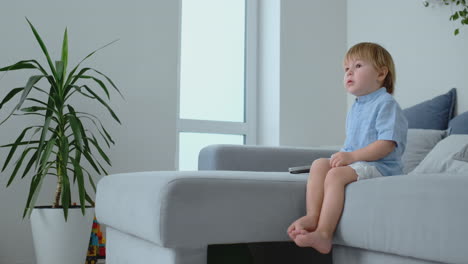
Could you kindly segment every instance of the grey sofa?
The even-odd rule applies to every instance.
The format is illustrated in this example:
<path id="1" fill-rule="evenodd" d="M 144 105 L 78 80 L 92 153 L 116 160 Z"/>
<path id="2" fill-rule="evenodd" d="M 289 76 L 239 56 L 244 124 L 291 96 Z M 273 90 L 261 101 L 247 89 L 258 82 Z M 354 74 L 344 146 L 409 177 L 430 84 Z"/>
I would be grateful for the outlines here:
<path id="1" fill-rule="evenodd" d="M 329 156 L 337 150 L 274 147 L 215 145 L 202 150 L 199 157 L 199 171 L 187 172 L 143 172 L 111 175 L 99 181 L 96 202 L 97 219 L 107 227 L 107 263 L 162 263 L 194 264 L 207 262 L 207 245 L 282 241 L 289 241 L 286 230 L 291 222 L 305 213 L 305 190 L 307 174 L 290 174 L 286 172 L 288 167 L 309 164 L 316 158 Z M 468 178 L 466 174 L 454 174 L 449 177 L 434 174 L 416 175 L 394 176 L 353 183 L 347 186 L 345 208 L 334 238 L 333 263 L 360 264 L 373 263 L 468 263 L 468 203 Z M 309 263 L 323 263 L 311 259 Z"/>

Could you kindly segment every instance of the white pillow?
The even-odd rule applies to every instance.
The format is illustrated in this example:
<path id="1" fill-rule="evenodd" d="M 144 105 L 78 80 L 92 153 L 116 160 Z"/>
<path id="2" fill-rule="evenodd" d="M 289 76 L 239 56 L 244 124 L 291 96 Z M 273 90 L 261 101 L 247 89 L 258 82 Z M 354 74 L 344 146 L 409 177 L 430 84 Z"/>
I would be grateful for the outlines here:
<path id="1" fill-rule="evenodd" d="M 441 173 L 446 172 L 461 173 L 465 172 L 468 173 L 468 162 L 466 162 L 454 159 L 454 156 L 461 151 L 468 143 L 468 135 L 451 135 L 447 137 L 438 143 L 429 153 L 424 159 L 410 174 L 415 173 Z"/>
<path id="2" fill-rule="evenodd" d="M 454 155 L 454 159 L 457 160 L 461 161 L 468 162 L 468 144 L 464 146 L 459 152 Z"/>
<path id="3" fill-rule="evenodd" d="M 441 140 L 446 137 L 447 133 L 445 130 L 416 129 L 408 129 L 406 149 L 402 157 L 402 161 L 404 166 L 403 173 L 406 174 L 412 171 L 426 156 L 436 145 Z"/>

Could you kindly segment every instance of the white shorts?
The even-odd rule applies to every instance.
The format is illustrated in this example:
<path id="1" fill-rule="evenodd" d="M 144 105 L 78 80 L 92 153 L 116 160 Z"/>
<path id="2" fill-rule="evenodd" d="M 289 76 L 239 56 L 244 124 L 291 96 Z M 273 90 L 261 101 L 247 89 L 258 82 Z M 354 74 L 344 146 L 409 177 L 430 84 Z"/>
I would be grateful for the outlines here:
<path id="1" fill-rule="evenodd" d="M 357 175 L 358 175 L 358 179 L 356 180 L 362 180 L 375 178 L 384 176 L 378 171 L 378 170 L 375 166 L 369 165 L 369 163 L 363 161 L 359 161 L 348 165 L 348 166 L 354 169 Z"/>

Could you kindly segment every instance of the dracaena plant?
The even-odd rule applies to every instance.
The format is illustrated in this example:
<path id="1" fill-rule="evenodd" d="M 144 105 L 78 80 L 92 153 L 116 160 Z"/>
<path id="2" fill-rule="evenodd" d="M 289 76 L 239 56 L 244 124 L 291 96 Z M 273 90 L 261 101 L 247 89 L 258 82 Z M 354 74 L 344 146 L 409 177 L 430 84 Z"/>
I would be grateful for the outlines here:
<path id="1" fill-rule="evenodd" d="M 90 53 L 73 68 L 68 72 L 68 44 L 67 29 L 65 29 L 60 60 L 52 62 L 47 49 L 39 34 L 30 21 L 26 19 L 47 61 L 48 67 L 43 67 L 36 59 L 22 60 L 12 65 L 1 68 L 0 72 L 7 72 L 21 70 L 35 70 L 37 74 L 30 76 L 26 82 L 25 86 L 11 89 L 0 103 L 0 113 L 5 112 L 2 108 L 9 102 L 13 101 L 17 103 L 0 124 L 1 125 L 14 116 L 34 116 L 39 124 L 28 126 L 21 131 L 15 142 L 0 146 L 10 149 L 2 168 L 2 173 L 9 165 L 13 168 L 7 184 L 8 187 L 20 174 L 22 178 L 32 174 L 31 181 L 23 218 L 31 212 L 34 207 L 43 182 L 45 177 L 56 177 L 57 184 L 52 207 L 58 208 L 62 206 L 65 219 L 68 215 L 68 210 L 71 205 L 71 187 L 77 186 L 79 201 L 82 213 L 85 214 L 85 202 L 94 207 L 94 203 L 84 183 L 89 182 L 95 193 L 96 189 L 92 174 L 108 174 L 100 162 L 106 162 L 110 167 L 111 163 L 101 145 L 103 141 L 109 148 L 114 142 L 111 136 L 97 116 L 87 112 L 80 111 L 78 105 L 72 105 L 70 100 L 74 98 L 91 100 L 105 108 L 115 121 L 120 124 L 120 120 L 108 104 L 110 97 L 109 89 L 112 89 L 121 94 L 111 79 L 99 71 L 88 67 L 79 67 L 82 63 L 97 51 L 114 42 L 112 42 Z M 89 164 L 91 172 L 86 169 L 85 163 Z M 86 125 L 91 126 L 93 130 L 88 129 Z M 93 133 L 99 133 L 98 137 Z M 16 163 L 13 162 L 15 156 Z"/>

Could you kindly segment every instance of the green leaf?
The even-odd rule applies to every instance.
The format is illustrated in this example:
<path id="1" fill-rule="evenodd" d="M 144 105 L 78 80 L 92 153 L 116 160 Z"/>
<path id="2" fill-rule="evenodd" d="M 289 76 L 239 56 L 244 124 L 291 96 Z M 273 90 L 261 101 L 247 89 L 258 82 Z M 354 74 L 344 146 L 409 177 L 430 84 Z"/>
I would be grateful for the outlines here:
<path id="1" fill-rule="evenodd" d="M 40 162 L 41 162 L 41 167 L 45 167 L 46 164 L 49 159 L 50 155 L 52 151 L 52 149 L 55 145 L 56 140 L 53 136 L 47 143 L 44 149 L 44 153 L 42 154 Z"/>
<path id="2" fill-rule="evenodd" d="M 15 88 L 10 91 L 4 98 L 0 104 L 0 109 L 2 108 L 4 104 L 5 104 L 15 96 L 15 95 L 24 90 L 24 87 L 18 87 L 20 88 Z"/>
<path id="3" fill-rule="evenodd" d="M 95 205 L 95 203 L 90 196 L 86 193 L 85 192 L 85 196 L 86 202 L 87 200 L 89 204 L 94 207 Z"/>
<path id="4" fill-rule="evenodd" d="M 100 50 L 114 43 L 119 40 L 115 40 L 95 50 L 89 54 L 76 65 L 68 75 L 67 79 L 65 83 L 64 87 L 69 87 L 67 86 L 74 83 L 71 83 L 73 78 L 74 78 L 73 76 L 75 72 L 79 67 L 81 63 L 90 57 L 95 53 Z"/>
<path id="5" fill-rule="evenodd" d="M 100 163 L 99 161 L 96 161 L 98 165 L 101 169 L 104 175 L 108 175 L 108 173 L 103 167 Z"/>
<path id="6" fill-rule="evenodd" d="M 35 84 L 41 79 L 46 76 L 42 75 L 37 75 L 35 76 L 31 76 L 28 81 L 25 87 L 21 96 L 20 100 L 15 109 L 17 110 L 18 109 L 22 106 L 23 102 L 25 101 L 31 90 L 34 85 Z"/>
<path id="7" fill-rule="evenodd" d="M 62 61 L 56 61 L 55 63 L 57 71 L 58 81 L 61 82 L 64 70 L 64 65 Z"/>
<path id="8" fill-rule="evenodd" d="M 91 99 L 95 99 L 95 97 L 89 95 L 83 92 L 82 92 L 81 88 L 86 87 L 90 88 L 86 85 L 79 86 L 73 85 L 70 87 L 75 89 L 75 91 L 74 91 L 69 94 L 68 95 L 67 99 L 75 92 L 77 92 L 81 94 L 86 97 L 90 98 Z"/>
<path id="9" fill-rule="evenodd" d="M 34 89 L 41 92 L 42 93 L 46 96 L 49 96 L 49 93 L 42 89 L 36 86 L 33 86 Z"/>
<path id="10" fill-rule="evenodd" d="M 81 157 L 82 153 L 77 147 L 75 150 L 75 160 L 79 163 L 81 163 Z"/>
<path id="11" fill-rule="evenodd" d="M 122 124 L 121 123 L 117 116 L 111 108 L 95 93 L 90 89 L 85 87 L 86 90 L 90 93 L 103 105 L 107 108 L 113 118 L 120 124 Z"/>
<path id="12" fill-rule="evenodd" d="M 27 131 L 32 128 L 32 126 L 24 129 L 21 134 L 20 134 L 12 145 L 9 153 L 3 166 L 2 171 L 3 172 L 8 165 L 15 152 L 17 148 L 20 144 Z"/>
<path id="13" fill-rule="evenodd" d="M 24 60 L 17 63 L 33 63 L 31 64 L 36 66 L 34 67 L 39 70 L 43 75 L 49 75 L 48 73 L 40 63 L 36 60 L 32 60 L 34 59 L 30 60 Z"/>
<path id="14" fill-rule="evenodd" d="M 30 150 L 34 149 L 38 149 L 35 147 L 31 147 L 26 149 L 25 149 L 22 154 L 20 158 L 17 162 L 13 172 L 12 173 L 9 180 L 7 184 L 7 187 L 11 184 L 15 177 L 17 173 L 21 166 L 24 159 Z"/>
<path id="15" fill-rule="evenodd" d="M 36 149 L 36 151 L 31 157 L 27 165 L 26 166 L 22 176 L 23 179 L 25 177 L 36 160 L 38 156 L 38 152 Z"/>
<path id="16" fill-rule="evenodd" d="M 111 166 L 111 162 L 107 155 L 105 153 L 99 145 L 99 144 L 94 136 L 92 137 L 94 138 L 90 139 L 90 140 L 95 147 L 98 151 L 101 156 L 106 162 L 109 166 Z"/>
<path id="17" fill-rule="evenodd" d="M 35 143 L 39 143 L 39 141 L 21 141 L 23 142 L 20 142 L 16 145 L 20 146 L 21 145 L 26 145 Z M 10 147 L 15 145 L 15 143 L 9 143 L 11 144 L 1 145 L 0 147 Z"/>
<path id="18" fill-rule="evenodd" d="M 31 205 L 34 197 L 37 192 L 38 188 L 40 191 L 40 188 L 42 184 L 42 179 L 41 174 L 37 174 L 32 178 L 31 182 L 28 196 L 26 204 L 23 215 L 23 219 L 29 211 L 29 215 L 32 210 L 34 206 L 35 205 Z"/>
<path id="19" fill-rule="evenodd" d="M 76 162 L 76 160 L 72 158 L 73 165 L 74 167 L 75 175 L 77 179 L 78 185 L 79 198 L 82 211 L 83 215 L 85 212 L 84 213 L 85 198 L 85 194 L 86 192 L 84 184 L 83 172 L 82 172 L 80 164 Z"/>
<path id="20" fill-rule="evenodd" d="M 32 101 L 42 105 L 46 107 L 47 109 L 47 103 L 44 102 L 34 98 L 27 98 L 26 101 Z"/>
<path id="21" fill-rule="evenodd" d="M 123 100 L 124 98 L 121 92 L 120 91 L 112 81 L 111 79 L 104 74 L 94 69 L 92 69 L 92 70 L 106 78 L 107 80 L 114 88 L 120 95 Z"/>
<path id="22" fill-rule="evenodd" d="M 75 110 L 74 109 L 71 105 L 67 105 L 67 107 L 69 110 L 69 114 L 71 114 L 74 118 L 78 125 L 79 129 L 81 133 L 81 137 L 83 141 L 85 148 L 89 149 L 89 145 L 84 128 L 83 123 L 82 125 L 81 121 L 76 114 Z"/>
<path id="23" fill-rule="evenodd" d="M 61 80 L 65 80 L 66 76 L 66 71 L 68 64 L 68 40 L 67 29 L 66 27 L 64 34 L 62 47 L 62 51 L 61 60 L 63 63 L 63 70 Z"/>
<path id="24" fill-rule="evenodd" d="M 86 79 L 91 79 L 95 81 L 104 91 L 107 96 L 108 99 L 110 99 L 110 96 L 107 88 L 105 84 L 100 80 L 99 79 L 92 76 L 83 75 L 79 78 Z"/>
<path id="25" fill-rule="evenodd" d="M 46 107 L 32 106 L 30 107 L 28 107 L 20 109 L 20 111 L 31 113 L 30 112 L 44 111 L 48 109 Z"/>
<path id="26" fill-rule="evenodd" d="M 46 47 L 40 36 L 37 31 L 29 20 L 26 17 L 26 19 L 30 26 L 32 31 L 42 50 L 48 62 L 50 68 L 55 79 L 57 80 L 60 79 L 56 77 L 58 77 L 55 69 L 53 64 Z"/>
<path id="27" fill-rule="evenodd" d="M 109 142 L 110 140 L 112 144 L 115 145 L 115 143 L 108 132 L 107 131 L 102 125 L 101 123 L 101 126 L 104 132 L 109 140 Z"/>
<path id="28" fill-rule="evenodd" d="M 101 129 L 95 121 L 91 118 L 87 116 L 81 116 L 81 118 L 85 118 L 91 121 L 95 126 L 97 130 L 98 131 L 105 142 L 108 148 L 110 148 L 110 144 L 109 141 L 103 133 L 102 131 L 101 133 Z M 101 125 L 102 127 L 102 124 Z"/>
<path id="29" fill-rule="evenodd" d="M 69 154 L 69 145 L 67 137 L 63 136 L 62 136 L 60 141 L 60 150 L 63 164 L 66 164 L 68 160 Z"/>
<path id="30" fill-rule="evenodd" d="M 455 36 L 459 34 L 459 29 L 457 29 L 459 28 L 455 29 L 454 34 Z"/>
<path id="31" fill-rule="evenodd" d="M 44 144 L 45 138 L 49 129 L 50 123 L 53 118 L 58 124 L 58 120 L 52 115 L 53 111 L 50 109 L 54 109 L 54 105 L 55 105 L 53 97 L 54 92 L 51 89 L 51 95 L 48 96 L 47 110 L 45 115 L 45 119 L 42 132 L 41 134 L 39 146 L 38 150 L 39 152 L 39 156 L 37 160 L 36 167 L 40 160 L 40 155 L 42 155 L 42 150 L 44 146 Z"/>
<path id="32" fill-rule="evenodd" d="M 69 94 L 68 93 L 71 88 L 80 78 L 83 74 L 89 70 L 91 70 L 91 68 L 85 67 L 86 68 L 82 68 L 77 75 L 73 75 L 76 69 L 76 68 L 72 70 L 72 71 L 69 75 L 68 79 L 64 87 L 65 87 L 65 94 Z"/>
<path id="33" fill-rule="evenodd" d="M 42 150 L 44 146 L 45 138 L 46 138 L 47 132 L 49 128 L 52 117 L 50 116 L 46 117 L 42 131 L 39 143 L 38 151 L 39 153 L 39 157 L 42 155 Z M 38 157 L 36 165 L 36 167 L 40 160 Z M 49 100 L 50 102 L 50 97 Z"/>
<path id="34" fill-rule="evenodd" d="M 45 76 L 44 75 L 41 75 L 37 76 L 32 76 L 29 78 L 27 83 L 26 86 L 25 86 L 22 94 L 20 100 L 16 106 L 11 112 L 0 124 L 1 125 L 5 122 L 12 116 L 14 112 L 20 108 L 24 102 L 31 90 L 34 84 L 36 83 Z"/>
<path id="35" fill-rule="evenodd" d="M 59 114 L 55 109 L 51 109 L 46 106 L 49 106 L 45 103 L 39 100 L 32 98 L 28 98 L 25 100 L 30 101 L 32 101 L 45 106 L 45 108 L 44 106 L 45 110 L 49 110 L 57 114 L 57 115 Z M 54 117 L 55 119 L 53 120 L 56 120 L 56 118 Z"/>
<path id="36" fill-rule="evenodd" d="M 43 182 L 43 179 L 51 165 L 50 163 L 47 167 L 40 167 L 38 173 L 35 173 L 37 174 L 33 176 L 31 183 L 28 197 L 25 209 L 23 215 L 23 219 L 29 212 L 29 217 L 32 210 L 34 207 L 39 193 Z"/>
<path id="37" fill-rule="evenodd" d="M 468 10 L 466 7 L 461 11 L 459 11 L 459 15 L 462 17 L 466 17 L 467 13 L 468 15 Z"/>
<path id="38" fill-rule="evenodd" d="M 76 141 L 77 146 L 82 152 L 83 150 L 83 136 L 81 133 L 81 131 L 77 119 L 76 121 L 76 117 L 72 115 L 69 115 L 68 117 L 69 119 L 73 134 Z"/>
<path id="39" fill-rule="evenodd" d="M 47 75 L 47 79 L 49 83 L 51 86 L 51 92 L 48 94 L 53 95 L 52 90 L 56 92 L 57 93 L 58 93 L 60 89 L 59 90 L 59 85 L 56 81 L 53 76 Z"/>
<path id="40" fill-rule="evenodd" d="M 88 171 L 83 168 L 82 168 L 87 174 L 88 175 L 88 179 L 94 191 L 95 193 L 96 191 L 96 186 L 93 179 Z"/>
<path id="41" fill-rule="evenodd" d="M 108 140 L 114 145 L 115 145 L 115 143 L 112 138 L 108 132 L 104 127 L 102 123 L 99 119 L 99 118 L 94 115 L 84 112 L 77 112 L 77 113 L 85 115 L 92 117 L 97 121 L 98 121 L 100 125 Z M 97 127 L 97 125 L 96 126 L 98 129 L 99 131 L 99 127 Z"/>
<path id="42" fill-rule="evenodd" d="M 65 221 L 67 221 L 68 215 L 68 211 L 70 204 L 70 198 L 71 194 L 70 189 L 70 184 L 68 176 L 65 170 L 63 173 L 63 175 L 61 175 L 62 179 L 62 187 L 61 200 L 64 214 L 65 218 Z"/>
<path id="43" fill-rule="evenodd" d="M 96 164 L 89 153 L 87 152 L 86 152 L 81 153 L 84 155 L 86 159 L 91 165 L 98 174 L 100 175 L 101 173 L 98 168 Z"/>
<path id="44" fill-rule="evenodd" d="M 24 69 L 34 69 L 37 67 L 32 64 L 25 61 L 20 61 L 16 63 L 12 65 L 11 65 L 1 68 L 0 67 L 0 72 L 9 71 L 19 70 Z"/>

